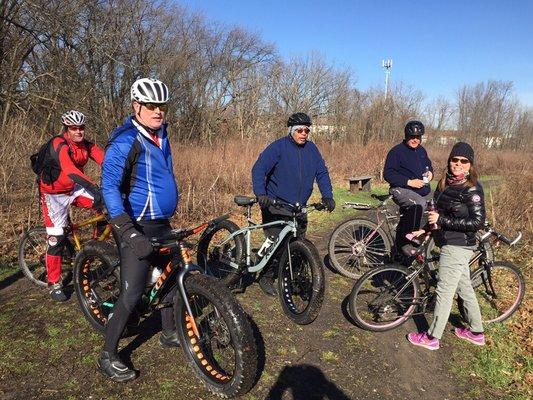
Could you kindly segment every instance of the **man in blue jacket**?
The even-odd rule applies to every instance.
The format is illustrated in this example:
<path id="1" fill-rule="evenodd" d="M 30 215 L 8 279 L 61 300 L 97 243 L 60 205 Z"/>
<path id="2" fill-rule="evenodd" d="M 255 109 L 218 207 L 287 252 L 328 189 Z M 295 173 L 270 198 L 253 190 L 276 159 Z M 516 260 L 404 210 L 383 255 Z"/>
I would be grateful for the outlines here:
<path id="1" fill-rule="evenodd" d="M 433 177 L 433 170 L 431 162 L 424 147 L 421 145 L 422 137 L 425 131 L 424 125 L 419 121 L 408 121 L 404 129 L 405 137 L 403 142 L 393 147 L 387 155 L 384 168 L 384 178 L 390 185 L 390 193 L 393 197 L 394 202 L 399 205 L 402 216 L 397 229 L 396 242 L 397 247 L 403 247 L 406 243 L 405 234 L 419 229 L 423 212 L 426 207 L 426 200 L 431 190 L 429 184 Z"/>
<path id="2" fill-rule="evenodd" d="M 159 80 L 143 78 L 134 82 L 131 88 L 131 97 L 133 114 L 111 134 L 107 147 L 102 168 L 102 195 L 109 213 L 111 223 L 119 239 L 121 266 L 121 292 L 107 323 L 104 349 L 97 361 L 97 366 L 101 372 L 112 380 L 123 382 L 136 378 L 136 373 L 122 362 L 118 355 L 118 342 L 129 318 L 146 287 L 146 283 L 151 265 L 160 265 L 166 261 L 154 255 L 149 237 L 161 236 L 171 231 L 169 220 L 175 212 L 178 202 L 178 189 L 174 178 L 172 156 L 166 129 L 165 116 L 169 99 L 168 87 Z M 161 345 L 169 347 L 180 346 L 174 322 L 172 307 L 161 309 L 162 332 L 159 338 Z M 172 298 L 174 293 L 172 290 L 163 300 Z"/>
<path id="3" fill-rule="evenodd" d="M 316 145 L 308 140 L 310 129 L 312 123 L 310 118 L 307 114 L 299 112 L 290 116 L 287 123 L 288 128 L 288 135 L 277 140 L 266 147 L 252 168 L 252 176 L 253 190 L 261 207 L 263 223 L 290 218 L 279 209 L 273 207 L 274 200 L 280 200 L 288 203 L 306 205 L 312 192 L 315 179 L 322 195 L 322 200 L 327 210 L 331 212 L 335 208 L 330 177 L 324 161 Z M 266 294 L 275 295 L 276 291 L 273 285 L 276 273 L 271 265 L 263 274 L 260 280 L 260 286 Z M 298 222 L 298 235 L 305 235 L 307 224 L 307 216 L 302 216 Z M 265 236 L 277 237 L 282 228 L 278 227 L 265 228 Z"/>

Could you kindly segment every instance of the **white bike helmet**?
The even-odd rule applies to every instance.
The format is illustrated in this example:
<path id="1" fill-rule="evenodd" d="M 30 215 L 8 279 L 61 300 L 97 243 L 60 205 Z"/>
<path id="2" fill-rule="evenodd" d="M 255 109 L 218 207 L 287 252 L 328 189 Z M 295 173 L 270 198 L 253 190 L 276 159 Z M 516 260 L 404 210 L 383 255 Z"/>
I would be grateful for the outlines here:
<path id="1" fill-rule="evenodd" d="M 131 100 L 136 101 L 140 103 L 150 103 L 163 104 L 169 102 L 169 91 L 167 86 L 162 82 L 158 80 L 149 78 L 142 78 L 135 81 L 131 88 Z"/>
<path id="2" fill-rule="evenodd" d="M 74 110 L 70 110 L 62 115 L 61 118 L 61 122 L 66 126 L 80 126 L 85 124 L 86 122 L 86 118 L 84 114 L 78 111 Z"/>

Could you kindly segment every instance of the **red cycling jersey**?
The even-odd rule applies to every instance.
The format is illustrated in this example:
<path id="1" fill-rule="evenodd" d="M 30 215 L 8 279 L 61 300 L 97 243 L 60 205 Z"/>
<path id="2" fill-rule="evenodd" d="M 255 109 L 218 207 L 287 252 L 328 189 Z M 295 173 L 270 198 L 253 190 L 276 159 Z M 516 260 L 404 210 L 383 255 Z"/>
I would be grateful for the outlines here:
<path id="1" fill-rule="evenodd" d="M 86 140 L 76 143 L 64 136 L 59 136 L 53 140 L 52 145 L 58 160 L 61 171 L 57 180 L 51 184 L 46 184 L 40 181 L 40 187 L 41 193 L 55 194 L 60 193 L 68 193 L 72 191 L 76 183 L 92 192 L 96 185 L 84 174 L 83 170 L 89 158 L 94 160 L 98 165 L 102 165 L 104 154 L 103 150 L 97 145 Z M 66 139 L 67 145 L 61 145 Z"/>

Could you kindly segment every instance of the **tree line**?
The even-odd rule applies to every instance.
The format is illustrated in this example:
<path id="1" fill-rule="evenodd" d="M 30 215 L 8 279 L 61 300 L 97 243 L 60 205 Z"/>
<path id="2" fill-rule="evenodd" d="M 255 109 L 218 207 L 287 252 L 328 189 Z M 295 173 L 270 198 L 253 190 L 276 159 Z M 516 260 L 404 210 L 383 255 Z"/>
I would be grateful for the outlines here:
<path id="1" fill-rule="evenodd" d="M 218 138 L 235 137 L 278 136 L 288 114 L 303 110 L 315 118 L 317 133 L 333 140 L 344 140 L 365 144 L 372 140 L 397 140 L 407 119 L 420 118 L 433 131 L 457 130 L 460 136 L 476 143 L 487 143 L 497 137 L 501 138 L 492 145 L 511 148 L 530 147 L 533 130 L 533 111 L 521 105 L 514 96 L 512 81 L 489 81 L 459 88 L 454 102 L 440 97 L 428 103 L 420 89 L 400 83 L 394 84 L 386 100 L 380 88 L 359 90 L 354 72 L 330 64 L 317 53 L 285 60 L 278 54 L 274 45 L 243 29 L 215 23 L 166 0 L 70 0 L 3 0 L 0 4 L 0 126 L 4 132 L 15 123 L 22 123 L 32 131 L 57 132 L 59 115 L 70 108 L 79 109 L 89 116 L 92 130 L 103 138 L 130 112 L 129 89 L 135 78 L 146 76 L 159 78 L 170 87 L 172 98 L 168 118 L 173 136 L 184 141 L 212 141 Z"/>

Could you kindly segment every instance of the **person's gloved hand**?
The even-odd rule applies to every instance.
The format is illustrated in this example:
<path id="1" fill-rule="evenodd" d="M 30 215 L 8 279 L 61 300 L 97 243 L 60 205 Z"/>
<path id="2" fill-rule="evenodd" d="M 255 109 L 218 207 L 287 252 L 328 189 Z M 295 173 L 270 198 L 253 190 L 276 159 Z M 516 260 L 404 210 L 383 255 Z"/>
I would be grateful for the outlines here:
<path id="1" fill-rule="evenodd" d="M 93 194 L 93 203 L 92 208 L 96 210 L 100 211 L 105 207 L 104 204 L 103 199 L 100 193 L 101 192 L 95 192 L 97 193 Z"/>
<path id="2" fill-rule="evenodd" d="M 261 196 L 257 196 L 257 200 L 261 208 L 267 208 L 272 205 L 274 204 L 274 200 L 267 195 L 259 195 Z"/>
<path id="3" fill-rule="evenodd" d="M 332 212 L 335 208 L 336 205 L 334 199 L 332 198 L 322 198 L 322 202 L 325 206 L 327 211 Z"/>
<path id="4" fill-rule="evenodd" d="M 130 247 L 133 252 L 138 258 L 140 260 L 146 258 L 152 254 L 153 248 L 148 238 L 136 229 L 130 217 L 126 214 L 122 214 L 111 219 L 110 222 L 118 234 L 120 242 Z"/>

